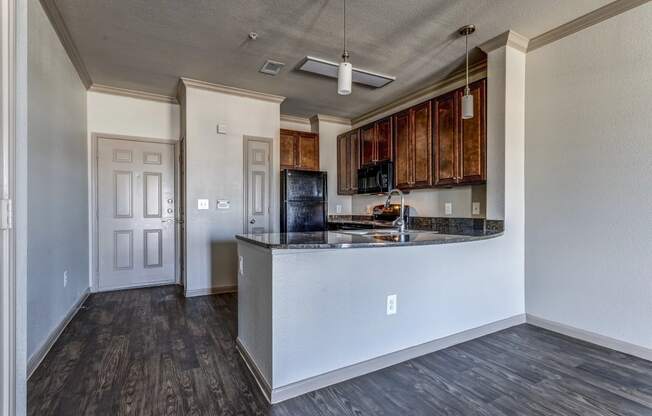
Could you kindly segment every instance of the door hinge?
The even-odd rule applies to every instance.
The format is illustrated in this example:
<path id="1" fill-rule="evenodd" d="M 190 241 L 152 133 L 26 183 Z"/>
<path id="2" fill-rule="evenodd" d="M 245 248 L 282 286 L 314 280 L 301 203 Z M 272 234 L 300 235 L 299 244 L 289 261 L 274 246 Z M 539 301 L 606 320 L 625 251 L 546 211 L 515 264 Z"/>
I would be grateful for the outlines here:
<path id="1" fill-rule="evenodd" d="M 0 202 L 0 229 L 5 230 L 11 229 L 13 224 L 12 199 L 2 199 Z"/>

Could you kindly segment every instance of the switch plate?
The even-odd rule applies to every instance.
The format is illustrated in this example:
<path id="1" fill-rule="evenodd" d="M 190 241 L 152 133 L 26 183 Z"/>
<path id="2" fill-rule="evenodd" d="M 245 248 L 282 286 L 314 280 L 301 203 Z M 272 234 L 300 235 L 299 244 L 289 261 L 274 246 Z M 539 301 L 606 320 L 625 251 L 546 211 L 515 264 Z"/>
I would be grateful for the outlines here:
<path id="1" fill-rule="evenodd" d="M 230 209 L 230 201 L 228 200 L 224 200 L 218 199 L 217 202 L 217 209 L 222 210 Z"/>
<path id="2" fill-rule="evenodd" d="M 244 273 L 244 260 L 243 256 L 239 256 L 239 271 L 240 275 L 243 275 Z"/>
<path id="3" fill-rule="evenodd" d="M 446 202 L 445 205 L 445 215 L 452 215 L 452 203 L 450 202 Z"/>
<path id="4" fill-rule="evenodd" d="M 197 209 L 200 210 L 208 210 L 209 208 L 209 200 L 207 199 L 198 199 L 197 202 Z"/>
<path id="5" fill-rule="evenodd" d="M 397 296 L 398 295 L 394 294 L 392 295 L 388 295 L 387 297 L 386 314 L 389 315 L 393 315 L 397 313 Z"/>
<path id="6" fill-rule="evenodd" d="M 68 272 L 66 269 L 63 273 L 63 286 L 66 287 L 67 287 L 68 279 Z"/>
<path id="7" fill-rule="evenodd" d="M 217 128 L 216 130 L 218 134 L 226 134 L 227 132 L 227 126 L 224 124 L 217 124 Z"/>
<path id="8" fill-rule="evenodd" d="M 480 215 L 480 202 L 473 202 L 472 205 L 472 214 L 475 215 Z"/>
<path id="9" fill-rule="evenodd" d="M 339 214 L 342 212 L 342 206 L 341 204 L 337 204 L 336 207 L 336 213 Z"/>

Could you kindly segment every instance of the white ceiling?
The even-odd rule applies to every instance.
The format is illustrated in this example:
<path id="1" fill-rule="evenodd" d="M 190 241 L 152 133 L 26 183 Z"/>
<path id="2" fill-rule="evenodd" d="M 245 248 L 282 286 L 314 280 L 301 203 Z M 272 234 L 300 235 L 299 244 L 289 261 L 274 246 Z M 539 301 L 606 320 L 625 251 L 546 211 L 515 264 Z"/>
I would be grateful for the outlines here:
<path id="1" fill-rule="evenodd" d="M 319 113 L 353 118 L 444 77 L 463 62 L 464 40 L 456 36 L 457 29 L 467 23 L 474 23 L 478 30 L 470 39 L 470 46 L 478 45 L 510 29 L 530 38 L 536 36 L 606 4 L 612 0 L 349 0 L 347 6 L 348 47 L 353 66 L 395 76 L 398 80 L 381 89 L 375 90 L 355 85 L 352 95 L 343 98 L 336 94 L 336 80 L 297 72 L 294 68 L 306 54 L 338 62 L 342 49 L 342 0 L 117 0 L 111 1 L 55 0 L 94 83 L 174 96 L 180 76 L 288 97 L 280 109 L 286 114 L 309 116 Z M 286 63 L 286 67 L 275 77 L 259 73 L 258 69 L 268 58 Z M 256 41 L 249 40 L 247 34 L 253 30 L 260 35 Z"/>

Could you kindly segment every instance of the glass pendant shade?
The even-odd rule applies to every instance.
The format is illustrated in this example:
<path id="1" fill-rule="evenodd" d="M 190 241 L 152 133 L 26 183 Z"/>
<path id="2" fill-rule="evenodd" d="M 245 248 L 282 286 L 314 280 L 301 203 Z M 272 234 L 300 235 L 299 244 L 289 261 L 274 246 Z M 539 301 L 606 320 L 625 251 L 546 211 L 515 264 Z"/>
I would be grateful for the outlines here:
<path id="1" fill-rule="evenodd" d="M 347 62 L 341 62 L 338 69 L 338 95 L 350 95 L 352 90 L 352 67 L 351 63 Z"/>
<path id="2" fill-rule="evenodd" d="M 462 119 L 469 119 L 474 117 L 474 97 L 467 91 L 465 91 L 465 95 L 463 95 L 462 100 Z"/>

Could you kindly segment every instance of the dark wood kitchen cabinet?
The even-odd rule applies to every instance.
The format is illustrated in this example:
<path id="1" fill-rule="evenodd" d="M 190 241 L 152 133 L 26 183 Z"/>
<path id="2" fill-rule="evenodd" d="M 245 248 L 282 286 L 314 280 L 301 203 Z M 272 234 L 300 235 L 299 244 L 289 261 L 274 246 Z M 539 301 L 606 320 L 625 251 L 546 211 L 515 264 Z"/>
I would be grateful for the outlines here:
<path id="1" fill-rule="evenodd" d="M 357 171 L 360 165 L 360 160 L 359 156 L 360 144 L 359 138 L 360 130 L 354 130 L 337 136 L 337 151 L 338 195 L 349 195 L 357 193 Z"/>
<path id="2" fill-rule="evenodd" d="M 281 169 L 293 169 L 319 171 L 319 136 L 315 133 L 297 131 L 282 129 L 280 131 L 280 159 Z"/>
<path id="3" fill-rule="evenodd" d="M 483 183 L 486 179 L 486 80 L 481 80 L 470 85 L 470 91 L 474 98 L 474 118 L 463 120 L 461 116 L 461 101 L 463 94 L 463 88 L 436 98 L 432 101 L 433 114 L 434 166 L 434 185 L 441 186 L 446 186 Z"/>
<path id="4" fill-rule="evenodd" d="M 394 116 L 394 163 L 396 187 L 404 190 L 428 187 L 432 185 L 432 158 L 431 103 L 425 102 L 399 113 Z"/>
<path id="5" fill-rule="evenodd" d="M 386 160 L 392 160 L 392 117 L 387 117 L 366 126 L 360 128 L 360 157 L 362 166 Z"/>

